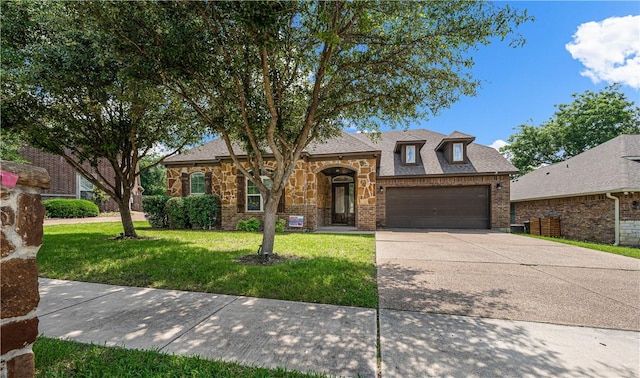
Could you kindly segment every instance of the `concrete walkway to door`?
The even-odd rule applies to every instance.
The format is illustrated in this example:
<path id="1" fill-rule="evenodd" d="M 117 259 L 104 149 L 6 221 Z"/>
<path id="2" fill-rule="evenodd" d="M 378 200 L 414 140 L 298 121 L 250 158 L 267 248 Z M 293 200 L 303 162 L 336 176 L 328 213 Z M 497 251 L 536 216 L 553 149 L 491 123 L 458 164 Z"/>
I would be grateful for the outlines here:
<path id="1" fill-rule="evenodd" d="M 380 317 L 380 337 L 383 377 L 424 376 L 608 376 L 634 377 L 638 375 L 640 366 L 640 260 L 585 249 L 516 235 L 486 231 L 457 231 L 388 230 L 376 232 Z"/>

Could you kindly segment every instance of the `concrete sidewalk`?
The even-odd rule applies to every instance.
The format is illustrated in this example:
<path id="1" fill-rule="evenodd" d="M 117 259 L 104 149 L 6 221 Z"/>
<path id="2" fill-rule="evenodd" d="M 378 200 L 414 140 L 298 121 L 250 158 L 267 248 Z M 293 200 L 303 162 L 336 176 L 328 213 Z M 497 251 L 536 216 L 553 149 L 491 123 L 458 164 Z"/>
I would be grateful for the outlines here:
<path id="1" fill-rule="evenodd" d="M 109 216 L 86 217 L 84 218 L 48 218 L 44 219 L 44 225 L 74 224 L 87 223 L 115 222 L 121 222 L 121 219 L 119 215 Z M 132 211 L 131 213 L 133 221 L 144 221 L 146 220 L 145 216 L 143 212 L 136 211 Z"/>
<path id="2" fill-rule="evenodd" d="M 377 377 L 377 310 L 360 308 L 212 294 L 116 286 L 47 279 L 40 279 L 41 302 L 38 309 L 40 332 L 48 337 L 69 339 L 81 342 L 141 349 L 154 349 L 164 353 L 199 356 L 273 368 L 278 367 L 307 372 L 319 372 L 348 377 Z M 380 327 L 381 377 L 451 376 L 455 377 L 520 376 L 587 377 L 638 377 L 640 333 L 636 332 L 468 317 L 382 309 L 379 314 Z"/>

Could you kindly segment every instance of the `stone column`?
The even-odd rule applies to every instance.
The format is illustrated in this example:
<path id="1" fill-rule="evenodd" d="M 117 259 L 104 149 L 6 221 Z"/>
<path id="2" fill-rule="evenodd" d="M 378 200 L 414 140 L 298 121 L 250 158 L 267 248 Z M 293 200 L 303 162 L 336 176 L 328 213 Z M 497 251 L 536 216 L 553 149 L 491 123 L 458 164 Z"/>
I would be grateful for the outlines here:
<path id="1" fill-rule="evenodd" d="M 38 280 L 38 272 L 36 256 L 42 242 L 44 215 L 45 211 L 40 195 L 41 190 L 49 188 L 49 176 L 46 170 L 38 167 L 2 161 L 0 165 L 1 176 L 0 197 L 0 211 L 2 226 L 0 233 L 1 240 L 0 271 L 0 306 L 1 310 L 0 319 L 0 377 L 34 377 L 34 356 L 32 348 L 38 334 L 38 319 L 35 312 L 39 301 Z"/>

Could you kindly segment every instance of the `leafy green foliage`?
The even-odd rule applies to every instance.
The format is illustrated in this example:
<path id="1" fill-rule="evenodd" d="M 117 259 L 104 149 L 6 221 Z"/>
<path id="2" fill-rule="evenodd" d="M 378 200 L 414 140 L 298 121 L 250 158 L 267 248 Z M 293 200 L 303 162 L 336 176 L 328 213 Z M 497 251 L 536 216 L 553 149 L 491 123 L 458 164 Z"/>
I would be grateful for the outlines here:
<path id="1" fill-rule="evenodd" d="M 619 91 L 619 85 L 612 85 L 599 92 L 587 91 L 581 94 L 573 94 L 574 101 L 570 104 L 557 105 L 557 110 L 551 119 L 537 127 L 532 125 L 520 125 L 517 133 L 510 136 L 508 140 L 509 144 L 500 150 L 510 158 L 512 163 L 524 174 L 544 165 L 551 164 L 565 160 L 622 134 L 635 134 L 640 133 L 640 107 L 635 106 L 634 102 L 628 100 L 625 94 Z"/>
<path id="2" fill-rule="evenodd" d="M 182 229 L 187 228 L 190 226 L 187 209 L 184 198 L 182 197 L 172 197 L 167 200 L 165 207 L 165 211 L 167 216 L 169 227 L 172 228 Z"/>
<path id="3" fill-rule="evenodd" d="M 268 265 L 244 265 L 237 261 L 247 255 L 254 256 L 261 242 L 261 234 L 253 232 L 225 232 L 194 230 L 154 230 L 142 227 L 147 222 L 135 222 L 143 239 L 108 240 L 123 229 L 118 223 L 50 225 L 44 227 L 43 243 L 37 256 L 40 275 L 44 277 L 121 285 L 240 295 L 277 299 L 375 308 L 377 304 L 375 253 L 375 239 L 373 235 L 350 235 L 303 233 L 276 234 L 278 256 L 294 256 L 280 264 Z"/>
<path id="4" fill-rule="evenodd" d="M 303 373 L 281 369 L 269 369 L 257 367 L 248 367 L 229 362 L 207 360 L 196 356 L 190 357 L 164 354 L 156 351 L 130 350 L 117 347 L 109 347 L 43 337 L 39 337 L 33 347 L 35 355 L 35 376 L 41 378 L 78 377 L 124 377 L 128 376 L 147 377 L 182 377 L 205 378 L 214 377 L 237 378 L 321 378 L 325 375 Z"/>
<path id="5" fill-rule="evenodd" d="M 281 233 L 285 231 L 286 229 L 287 220 L 279 218 L 276 222 L 275 229 L 275 231 Z"/>
<path id="6" fill-rule="evenodd" d="M 20 149 L 24 144 L 23 137 L 17 132 L 11 130 L 7 130 L 0 128 L 0 160 L 12 161 L 20 163 L 29 163 L 24 157 L 20 155 Z"/>
<path id="7" fill-rule="evenodd" d="M 51 199 L 43 201 L 46 211 L 46 216 L 50 218 L 73 218 L 96 217 L 99 215 L 99 209 L 97 205 L 91 201 L 80 199 Z"/>
<path id="8" fill-rule="evenodd" d="M 117 52 L 119 41 L 79 12 L 72 2 L 41 3 L 35 2 L 2 2 L 2 70 L 9 82 L 5 86 L 3 74 L 2 99 L 7 99 L 11 107 L 9 116 L 5 118 L 3 106 L 2 127 L 20 130 L 30 144 L 47 152 L 60 155 L 93 184 L 108 194 L 117 203 L 122 214 L 130 211 L 129 204 L 133 188 L 141 171 L 152 169 L 164 156 L 141 169 L 139 167 L 140 159 L 150 155 L 156 144 L 161 143 L 169 149 L 168 155 L 174 154 L 186 145 L 198 141 L 203 133 L 203 126 L 192 109 L 184 105 L 183 100 L 163 86 L 138 74 L 132 62 Z M 105 161 L 116 173 L 113 179 L 94 169 Z M 123 217 L 125 235 L 133 237 L 137 234 L 129 217 Z M 10 58 L 4 59 L 5 51 Z"/>
<path id="9" fill-rule="evenodd" d="M 167 228 L 169 225 L 167 214 L 165 209 L 167 201 L 172 197 L 166 195 L 146 196 L 145 194 L 142 198 L 142 205 L 144 213 L 146 218 L 150 223 L 151 227 L 158 228 Z"/>
<path id="10" fill-rule="evenodd" d="M 186 207 L 189 222 L 193 228 L 206 229 L 211 229 L 215 226 L 218 214 L 218 207 L 219 201 L 216 195 L 204 194 L 206 195 L 201 195 L 186 197 L 183 199 Z"/>
<path id="11" fill-rule="evenodd" d="M 161 164 L 155 164 L 162 157 L 154 154 L 155 155 L 147 156 L 141 158 L 139 164 L 141 170 L 140 177 L 140 181 L 141 185 L 144 189 L 144 195 L 154 196 L 155 195 L 162 195 L 166 194 L 166 187 L 167 183 L 166 168 Z"/>
<path id="12" fill-rule="evenodd" d="M 109 197 L 104 191 L 96 187 L 95 186 L 92 190 L 92 192 L 91 201 L 97 205 L 99 207 L 101 206 L 108 201 Z"/>
<path id="13" fill-rule="evenodd" d="M 256 218 L 252 217 L 245 221 L 243 220 L 238 221 L 236 228 L 236 230 L 240 231 L 255 232 L 259 231 L 261 226 L 261 222 Z"/>

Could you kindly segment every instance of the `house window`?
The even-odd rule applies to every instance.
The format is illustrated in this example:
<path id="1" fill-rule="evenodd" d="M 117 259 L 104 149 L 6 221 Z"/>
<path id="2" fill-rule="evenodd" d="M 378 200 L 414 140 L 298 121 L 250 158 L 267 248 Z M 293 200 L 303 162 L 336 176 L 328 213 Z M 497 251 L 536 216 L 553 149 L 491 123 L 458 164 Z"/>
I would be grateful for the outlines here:
<path id="1" fill-rule="evenodd" d="M 453 143 L 453 161 L 456 162 L 462 162 L 464 159 L 464 147 L 463 143 Z"/>
<path id="2" fill-rule="evenodd" d="M 408 164 L 415 164 L 416 162 L 416 146 L 414 145 L 409 145 L 405 146 L 405 163 Z"/>
<path id="3" fill-rule="evenodd" d="M 77 194 L 78 198 L 88 200 L 92 200 L 93 196 L 93 190 L 95 186 L 83 176 L 77 173 L 78 181 L 78 189 Z"/>
<path id="4" fill-rule="evenodd" d="M 247 211 L 255 211 L 259 212 L 264 211 L 264 202 L 261 194 L 258 187 L 251 181 L 247 178 L 246 191 L 246 195 Z M 263 175 L 262 179 L 263 183 L 268 187 L 272 184 L 271 179 Z"/>
<path id="5" fill-rule="evenodd" d="M 190 194 L 193 195 L 198 195 L 205 194 L 205 177 L 204 173 L 195 173 L 191 174 L 190 179 Z"/>

